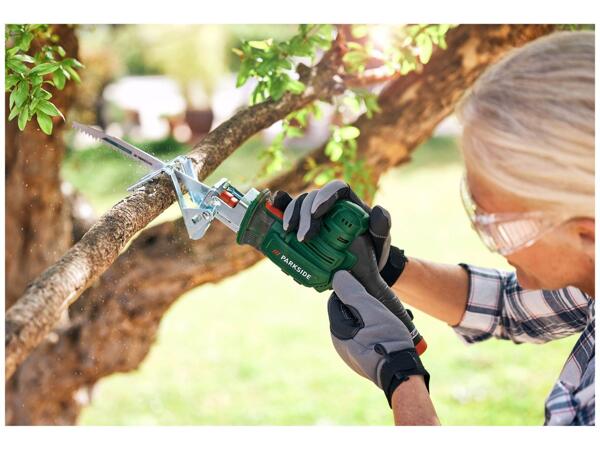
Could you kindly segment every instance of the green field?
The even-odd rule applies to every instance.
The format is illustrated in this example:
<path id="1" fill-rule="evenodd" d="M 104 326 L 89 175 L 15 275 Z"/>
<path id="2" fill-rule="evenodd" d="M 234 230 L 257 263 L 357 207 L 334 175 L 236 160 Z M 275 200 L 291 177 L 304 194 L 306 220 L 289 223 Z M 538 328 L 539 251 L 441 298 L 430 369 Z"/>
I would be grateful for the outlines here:
<path id="1" fill-rule="evenodd" d="M 265 261 L 218 284 L 202 286 L 184 295 L 164 317 L 157 340 L 147 359 L 136 372 L 109 376 L 96 385 L 92 404 L 84 410 L 79 423 L 86 425 L 149 425 L 224 424 L 298 425 L 317 424 L 384 425 L 392 423 L 391 413 L 383 395 L 375 386 L 350 371 L 339 358 L 330 343 L 326 310 L 327 295 L 301 288 Z M 510 342 L 491 341 L 472 346 L 462 344 L 447 325 L 416 312 L 415 321 L 430 345 L 423 361 L 431 374 L 431 394 L 443 425 L 534 425 L 543 423 L 543 402 L 574 343 L 575 337 L 543 345 L 515 345 Z M 437 138 L 417 150 L 411 163 L 389 171 L 382 180 L 376 200 L 390 210 L 393 220 L 393 243 L 406 249 L 407 254 L 448 263 L 468 262 L 490 267 L 508 268 L 502 259 L 487 252 L 469 226 L 457 193 L 462 164 L 453 140 Z M 105 150 L 91 150 L 69 154 L 62 174 L 84 192 L 100 212 L 125 195 L 124 188 L 141 173 L 132 171 L 135 166 Z M 222 176 L 248 183 L 240 175 L 256 167 L 257 142 L 244 147 L 211 178 Z M 158 220 L 176 217 L 179 211 L 173 207 Z"/>

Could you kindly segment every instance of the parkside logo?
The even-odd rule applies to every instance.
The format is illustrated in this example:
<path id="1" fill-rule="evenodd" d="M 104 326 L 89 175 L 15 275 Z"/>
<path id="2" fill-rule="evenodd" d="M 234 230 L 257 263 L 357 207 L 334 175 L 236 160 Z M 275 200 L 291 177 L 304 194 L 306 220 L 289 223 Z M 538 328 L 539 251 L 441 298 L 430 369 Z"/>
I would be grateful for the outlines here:
<path id="1" fill-rule="evenodd" d="M 276 249 L 272 250 L 272 254 L 276 255 L 277 256 L 281 255 L 280 260 L 282 261 L 289 266 L 295 271 L 308 280 L 312 279 L 311 278 L 311 274 L 310 274 L 291 260 L 284 254 L 282 254 L 280 250 Z"/>

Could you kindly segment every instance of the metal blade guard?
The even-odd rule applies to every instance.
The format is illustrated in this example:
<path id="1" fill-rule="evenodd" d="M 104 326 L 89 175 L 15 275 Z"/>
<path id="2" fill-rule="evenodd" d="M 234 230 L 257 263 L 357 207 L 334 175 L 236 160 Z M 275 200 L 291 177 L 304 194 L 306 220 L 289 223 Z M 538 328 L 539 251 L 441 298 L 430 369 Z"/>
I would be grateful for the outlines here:
<path id="1" fill-rule="evenodd" d="M 171 177 L 184 222 L 190 238 L 196 240 L 204 236 L 213 219 L 216 218 L 237 233 L 240 225 L 249 205 L 257 196 L 259 192 L 252 188 L 245 195 L 233 187 L 227 179 L 223 178 L 210 187 L 198 180 L 190 159 L 184 156 L 179 156 L 159 169 L 147 175 L 128 189 L 130 191 L 149 181 L 162 172 L 166 173 Z M 187 190 L 188 195 L 183 194 Z"/>

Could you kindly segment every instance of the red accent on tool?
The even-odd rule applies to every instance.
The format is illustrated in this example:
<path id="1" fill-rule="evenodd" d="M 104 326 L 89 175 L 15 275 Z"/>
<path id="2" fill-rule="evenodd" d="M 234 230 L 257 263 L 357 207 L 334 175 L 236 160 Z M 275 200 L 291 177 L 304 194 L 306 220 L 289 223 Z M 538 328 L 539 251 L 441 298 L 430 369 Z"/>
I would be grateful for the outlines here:
<path id="1" fill-rule="evenodd" d="M 270 212 L 276 216 L 281 219 L 283 219 L 283 212 L 280 210 L 274 207 L 271 202 L 267 201 L 265 202 L 265 206 L 269 212 Z"/>
<path id="2" fill-rule="evenodd" d="M 232 194 L 227 191 L 223 191 L 219 194 L 219 198 L 226 204 L 232 208 L 236 206 L 239 200 Z"/>
<path id="3" fill-rule="evenodd" d="M 427 344 L 425 340 L 426 339 L 420 339 L 422 340 L 418 342 L 415 347 L 418 355 L 422 355 L 426 350 L 427 348 Z"/>

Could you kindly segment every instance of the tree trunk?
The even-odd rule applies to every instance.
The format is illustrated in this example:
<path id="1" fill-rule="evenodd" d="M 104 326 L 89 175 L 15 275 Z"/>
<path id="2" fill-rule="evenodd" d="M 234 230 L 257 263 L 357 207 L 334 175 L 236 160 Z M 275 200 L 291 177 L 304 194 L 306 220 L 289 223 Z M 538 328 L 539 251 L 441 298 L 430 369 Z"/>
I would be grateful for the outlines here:
<path id="1" fill-rule="evenodd" d="M 262 258 L 252 247 L 236 245 L 233 233 L 216 222 L 201 241 L 189 241 L 181 219 L 146 229 L 103 275 L 71 308 L 72 324 L 57 330 L 24 361 L 7 385 L 6 415 L 8 424 L 74 424 L 81 407 L 89 399 L 87 394 L 96 381 L 110 373 L 134 370 L 145 357 L 153 343 L 160 320 L 167 309 L 183 292 L 207 282 L 216 282 L 250 266 Z M 436 51 L 422 73 L 400 78 L 392 83 L 382 92 L 380 100 L 383 112 L 369 121 L 361 117 L 356 123 L 361 129 L 359 151 L 373 169 L 374 181 L 388 168 L 406 160 L 413 149 L 430 135 L 437 124 L 452 111 L 456 102 L 487 65 L 500 57 L 507 51 L 549 31 L 549 26 L 463 26 L 449 32 L 447 52 Z M 296 193 L 310 187 L 303 179 L 304 169 L 301 161 L 294 169 L 269 183 L 272 189 L 284 189 Z M 326 160 L 319 149 L 311 155 L 322 163 Z M 380 135 L 388 136 L 383 146 Z"/>
<path id="2" fill-rule="evenodd" d="M 72 233 L 69 209 L 65 204 L 61 191 L 60 168 L 65 149 L 62 134 L 66 124 L 58 117 L 54 117 L 54 133 L 50 137 L 41 131 L 35 119 L 29 122 L 22 132 L 18 131 L 16 120 L 5 123 L 6 136 L 5 147 L 6 157 L 5 200 L 6 205 L 5 242 L 5 263 L 6 267 L 5 308 L 8 309 L 22 295 L 27 283 L 34 279 L 45 269 L 58 260 L 72 244 Z M 77 57 L 78 49 L 77 38 L 73 26 L 60 25 L 55 27 L 54 31 L 60 38 L 60 43 L 70 57 Z M 74 100 L 76 87 L 74 83 L 68 83 L 63 91 L 52 89 L 53 101 L 61 111 L 67 111 Z"/>

